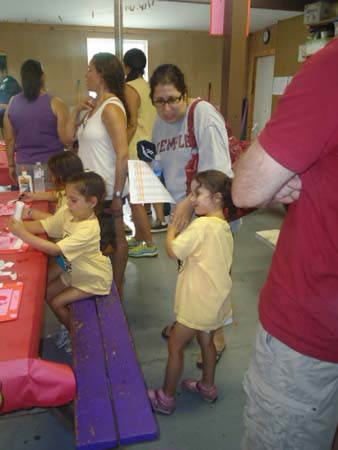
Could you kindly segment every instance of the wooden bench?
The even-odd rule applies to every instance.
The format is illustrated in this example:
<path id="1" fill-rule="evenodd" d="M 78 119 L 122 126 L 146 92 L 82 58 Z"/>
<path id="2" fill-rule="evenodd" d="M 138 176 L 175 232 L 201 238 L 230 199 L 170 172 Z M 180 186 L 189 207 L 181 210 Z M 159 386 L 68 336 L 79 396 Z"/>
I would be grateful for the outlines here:
<path id="1" fill-rule="evenodd" d="M 119 446 L 156 439 L 158 435 L 157 427 L 147 395 L 142 373 L 135 355 L 133 342 L 129 332 L 128 325 L 114 283 L 113 284 L 111 294 L 107 296 L 88 299 L 72 303 L 72 330 L 73 366 L 77 383 L 77 392 L 75 400 L 75 421 L 76 449 L 95 450 L 115 448 Z"/>

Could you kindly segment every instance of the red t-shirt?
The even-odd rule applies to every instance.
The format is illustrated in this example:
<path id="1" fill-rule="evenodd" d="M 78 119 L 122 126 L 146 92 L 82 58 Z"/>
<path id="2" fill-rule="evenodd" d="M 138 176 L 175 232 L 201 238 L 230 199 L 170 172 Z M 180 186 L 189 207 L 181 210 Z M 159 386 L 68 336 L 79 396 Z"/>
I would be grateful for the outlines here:
<path id="1" fill-rule="evenodd" d="M 289 85 L 273 116 L 259 137 L 260 144 L 269 155 L 283 166 L 299 174 L 302 181 L 302 190 L 299 200 L 291 205 L 283 223 L 268 278 L 261 292 L 259 310 L 261 323 L 267 331 L 290 347 L 303 354 L 322 360 L 338 363 L 338 111 L 338 38 L 335 38 L 329 45 L 305 63 Z"/>

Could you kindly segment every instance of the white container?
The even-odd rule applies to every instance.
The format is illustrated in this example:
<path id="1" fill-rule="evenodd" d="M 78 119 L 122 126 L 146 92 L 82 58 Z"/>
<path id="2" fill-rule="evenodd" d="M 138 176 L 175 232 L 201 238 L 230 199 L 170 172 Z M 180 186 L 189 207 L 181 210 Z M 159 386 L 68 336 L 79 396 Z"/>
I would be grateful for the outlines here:
<path id="1" fill-rule="evenodd" d="M 45 189 L 44 168 L 40 162 L 37 162 L 34 167 L 34 192 L 43 192 L 46 190 Z"/>
<path id="2" fill-rule="evenodd" d="M 18 221 L 20 221 L 22 217 L 22 213 L 25 205 L 24 206 L 24 202 L 18 201 L 17 201 L 15 205 L 15 211 L 13 217 Z"/>
<path id="3" fill-rule="evenodd" d="M 27 172 L 24 166 L 23 165 L 21 175 L 18 176 L 19 189 L 20 193 L 27 192 L 33 192 L 33 189 L 32 178 Z"/>
<path id="4" fill-rule="evenodd" d="M 321 39 L 313 39 L 306 42 L 306 55 L 309 56 L 313 55 L 314 54 L 318 51 L 325 47 L 326 45 L 330 40 L 330 38 L 325 38 Z"/>
<path id="5" fill-rule="evenodd" d="M 304 6 L 304 24 L 313 24 L 325 19 L 329 17 L 330 16 L 331 8 L 330 4 L 324 1 L 318 1 L 320 2 L 316 2 L 308 4 Z"/>

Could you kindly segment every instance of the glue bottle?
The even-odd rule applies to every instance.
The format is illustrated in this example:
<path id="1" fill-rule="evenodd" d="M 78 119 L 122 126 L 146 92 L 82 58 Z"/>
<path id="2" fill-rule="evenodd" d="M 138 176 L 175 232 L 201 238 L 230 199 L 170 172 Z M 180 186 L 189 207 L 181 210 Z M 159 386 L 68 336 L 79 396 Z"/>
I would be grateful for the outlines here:
<path id="1" fill-rule="evenodd" d="M 33 192 L 33 190 L 32 177 L 28 174 L 27 173 L 26 168 L 23 166 L 22 165 L 21 174 L 18 178 L 19 188 L 20 193 L 27 192 Z"/>

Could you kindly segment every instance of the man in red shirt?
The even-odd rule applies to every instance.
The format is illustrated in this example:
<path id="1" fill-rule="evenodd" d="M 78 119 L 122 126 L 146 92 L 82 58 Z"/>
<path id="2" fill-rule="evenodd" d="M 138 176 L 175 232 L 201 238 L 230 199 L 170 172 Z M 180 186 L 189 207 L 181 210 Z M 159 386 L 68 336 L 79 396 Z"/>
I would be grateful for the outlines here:
<path id="1" fill-rule="evenodd" d="M 233 186 L 233 200 L 237 207 L 265 206 L 275 200 L 291 203 L 284 220 L 268 277 L 260 296 L 259 311 L 260 325 L 249 369 L 244 379 L 244 388 L 247 394 L 247 404 L 245 408 L 245 433 L 242 447 L 247 450 L 330 450 L 338 418 L 338 120 L 335 110 L 338 104 L 338 37 L 305 63 L 289 85 L 271 120 L 237 165 Z"/>

